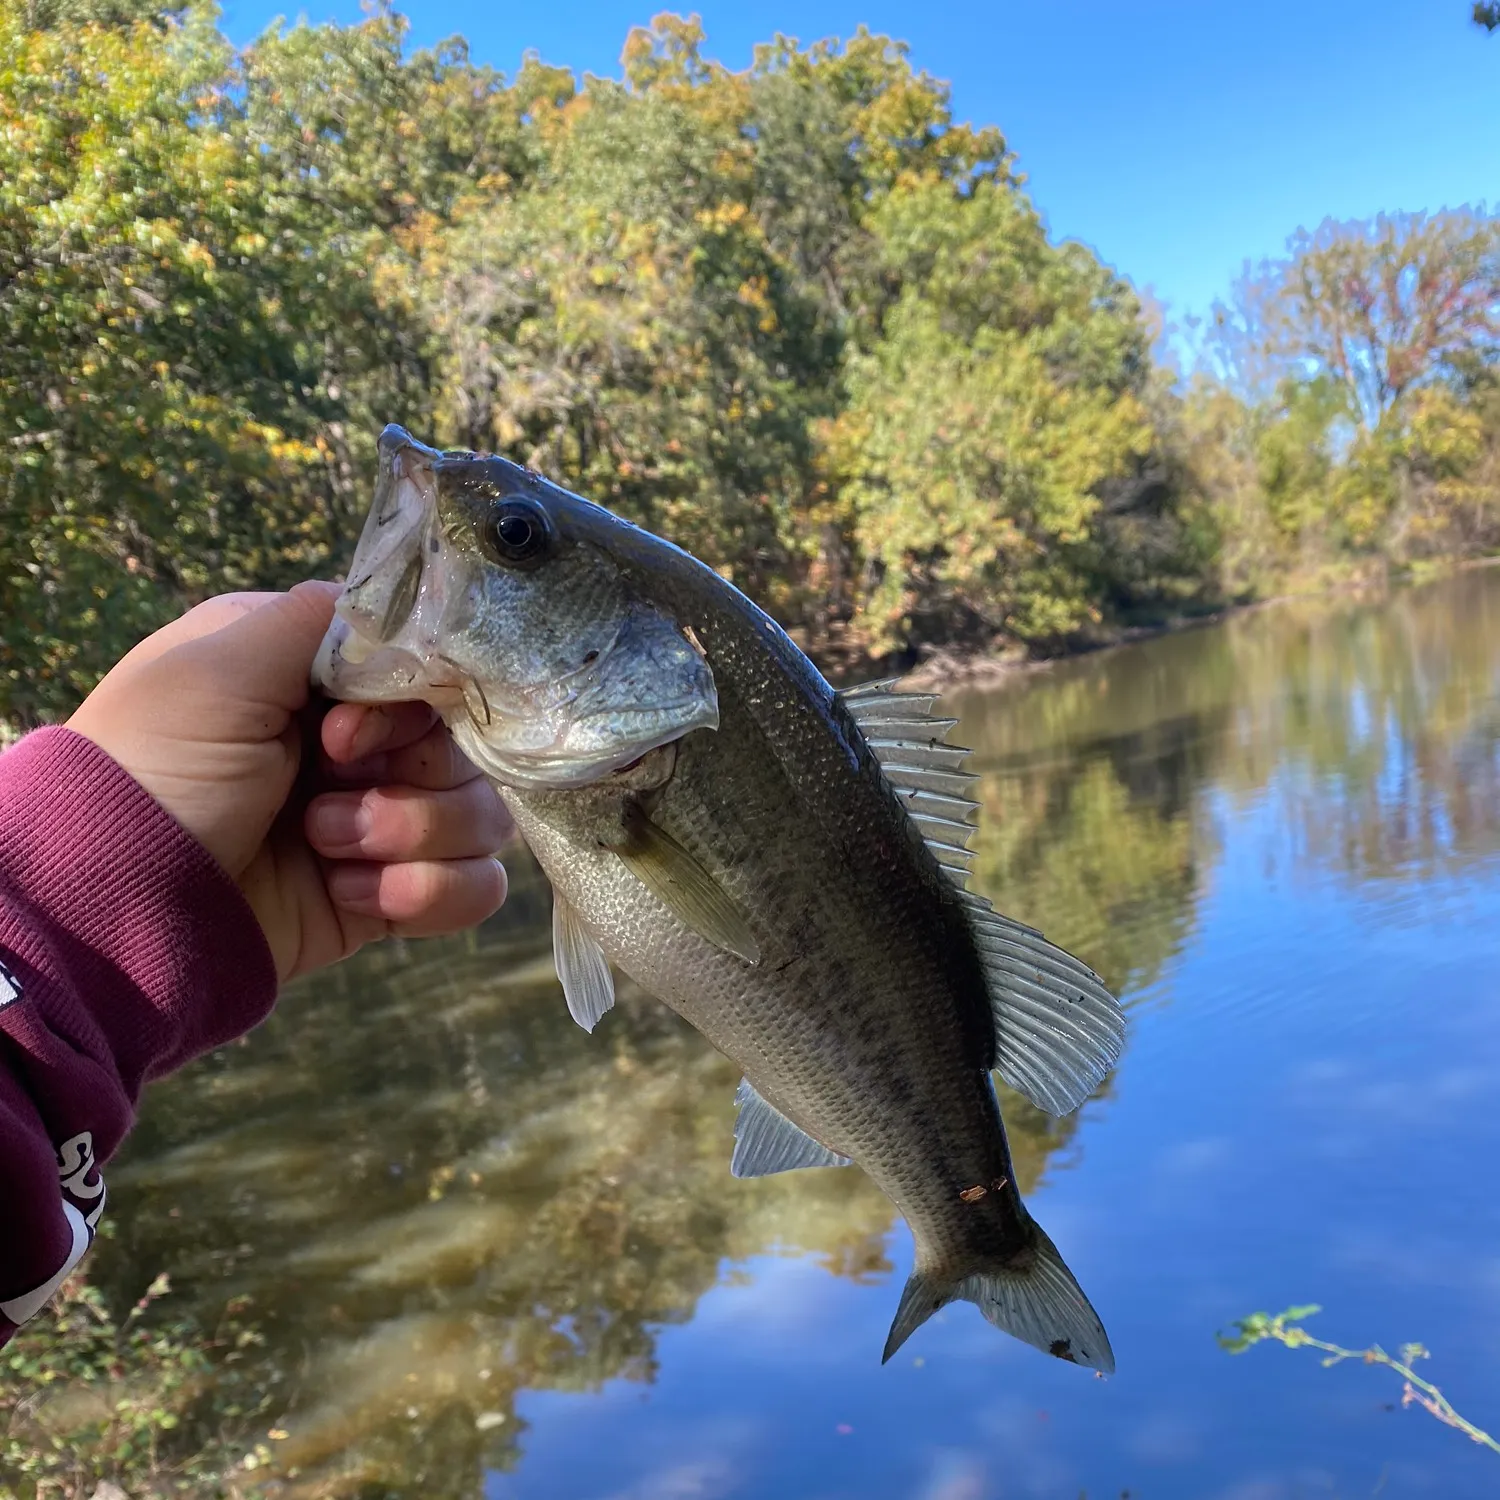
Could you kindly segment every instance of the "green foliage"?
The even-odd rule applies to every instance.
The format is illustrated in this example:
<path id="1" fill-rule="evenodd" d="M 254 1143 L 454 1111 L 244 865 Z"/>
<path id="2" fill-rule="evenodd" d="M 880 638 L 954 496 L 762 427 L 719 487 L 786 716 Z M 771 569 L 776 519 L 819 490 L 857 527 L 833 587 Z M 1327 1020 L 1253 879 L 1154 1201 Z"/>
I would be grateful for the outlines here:
<path id="1" fill-rule="evenodd" d="M 1423 565 L 1500 546 L 1500 306 L 1494 221 L 1471 210 L 1320 227 L 1246 281 L 1219 321 L 1217 374 L 1178 392 L 1150 359 L 1151 322 L 1128 285 L 1080 245 L 1051 241 L 997 130 L 954 124 L 946 87 L 914 67 L 903 44 L 861 29 L 844 42 L 773 38 L 739 74 L 711 60 L 699 22 L 665 14 L 628 36 L 619 79 L 582 78 L 531 57 L 513 78 L 472 63 L 461 39 L 412 53 L 402 18 L 379 6 L 359 25 L 278 27 L 236 52 L 205 9 L 120 0 L 0 0 L 0 718 L 13 724 L 62 715 L 138 636 L 208 593 L 337 571 L 367 500 L 376 432 L 393 418 L 446 442 L 500 450 L 676 539 L 750 591 L 835 667 L 910 663 L 932 648 L 1046 651 L 1344 570 Z"/>
<path id="2" fill-rule="evenodd" d="M 1032 207 L 1006 182 L 989 177 L 965 192 L 934 175 L 903 179 L 870 217 L 886 284 L 899 288 L 868 348 L 850 359 L 848 404 L 831 431 L 830 450 L 872 583 L 862 601 L 878 647 L 898 647 L 912 637 L 987 641 L 1003 632 L 1024 639 L 1064 637 L 1093 616 L 1097 547 L 1094 523 L 1107 487 L 1130 481 L 1154 441 L 1141 396 L 1148 363 L 1138 307 L 1128 288 L 1077 245 L 1050 245 Z"/>
<path id="3" fill-rule="evenodd" d="M 1217 1335 L 1218 1344 L 1228 1353 L 1239 1354 L 1267 1339 L 1273 1339 L 1293 1348 L 1303 1346 L 1311 1342 L 1311 1336 L 1295 1325 L 1322 1311 L 1321 1305 L 1310 1304 L 1291 1307 L 1274 1316 L 1259 1311 L 1231 1324 L 1234 1333 Z"/>
<path id="4" fill-rule="evenodd" d="M 808 465 L 807 408 L 817 400 L 816 384 L 802 391 L 790 371 L 818 371 L 819 350 L 808 347 L 813 318 L 769 251 L 760 224 L 748 210 L 749 174 L 720 161 L 727 142 L 701 111 L 654 89 L 644 97 L 598 82 L 558 139 L 535 183 L 500 204 L 478 207 L 456 225 L 431 294 L 447 440 L 511 451 L 571 486 L 657 529 L 760 588 L 785 572 L 800 474 Z"/>
<path id="5" fill-rule="evenodd" d="M 484 88 L 459 52 L 402 61 L 402 23 L 382 13 L 360 27 L 274 33 L 237 58 L 202 12 L 162 24 L 69 22 L 34 30 L 23 6 L 0 3 L 0 497 L 0 573 L 7 605 L 0 637 L 0 713 L 25 719 L 67 708 L 134 639 L 209 591 L 280 584 L 328 567 L 362 504 L 376 423 L 395 402 L 408 403 L 419 340 L 393 287 L 427 210 L 405 187 L 408 182 L 437 198 L 464 161 L 503 153 L 503 130 L 472 140 L 463 111 L 446 108 L 458 77 Z"/>
<path id="6" fill-rule="evenodd" d="M 1403 1344 L 1394 1358 L 1376 1344 L 1357 1351 L 1312 1337 L 1300 1324 L 1323 1309 L 1317 1305 L 1294 1306 L 1274 1316 L 1259 1311 L 1233 1323 L 1234 1333 L 1217 1335 L 1220 1346 L 1234 1355 L 1270 1339 L 1291 1348 L 1309 1347 L 1324 1352 L 1323 1367 L 1328 1368 L 1348 1360 L 1388 1367 L 1404 1379 L 1402 1407 L 1417 1405 L 1482 1446 L 1500 1454 L 1500 1441 L 1461 1416 L 1437 1387 L 1418 1375 L 1413 1368 L 1417 1361 L 1431 1357 L 1429 1351 L 1418 1342 Z"/>
<path id="7" fill-rule="evenodd" d="M 1218 308 L 1213 353 L 1218 379 L 1201 379 L 1186 398 L 1189 460 L 1184 479 L 1218 518 L 1223 544 L 1218 574 L 1225 593 L 1263 592 L 1353 566 L 1368 572 L 1490 552 L 1500 543 L 1500 518 L 1495 512 L 1500 443 L 1500 411 L 1494 397 L 1500 359 L 1500 222 L 1483 212 L 1380 216 L 1369 223 L 1331 224 L 1294 236 L 1282 260 L 1265 263 L 1238 285 L 1233 306 Z"/>
<path id="8" fill-rule="evenodd" d="M 158 0 L 21 0 L 20 13 L 27 30 L 41 30 L 62 25 L 96 24 L 102 26 L 129 26 L 140 21 L 164 26 L 169 18 L 178 18 L 189 6 L 185 4 L 176 6 L 164 5 Z"/>
<path id="9" fill-rule="evenodd" d="M 106 1482 L 132 1495 L 233 1495 L 248 1475 L 271 1459 L 270 1449 L 249 1440 L 249 1426 L 267 1402 L 243 1377 L 240 1367 L 261 1336 L 239 1320 L 246 1303 L 231 1303 L 219 1328 L 209 1335 L 187 1315 L 163 1317 L 157 1303 L 171 1291 L 166 1275 L 158 1276 L 123 1318 L 115 1318 L 97 1287 L 75 1274 L 37 1318 L 0 1355 L 0 1492 L 25 1500 L 46 1496 L 82 1500 Z"/>
<path id="10" fill-rule="evenodd" d="M 1134 587 L 1094 520 L 1153 447 L 1145 339 L 1134 297 L 1079 246 L 1053 246 L 1013 178 L 1000 133 L 953 124 L 946 88 L 913 68 L 902 45 L 861 30 L 844 44 L 773 39 L 739 75 L 707 59 L 699 23 L 663 15 L 628 38 L 621 80 L 584 79 L 531 59 L 512 81 L 470 63 L 461 41 L 408 56 L 401 19 L 382 9 L 358 26 L 278 28 L 236 55 L 203 14 L 0 3 L 0 318 L 9 354 L 0 369 L 0 568 L 9 605 L 0 641 L 0 714 L 22 720 L 64 711 L 128 643 L 185 604 L 221 587 L 276 585 L 335 566 L 368 486 L 373 433 L 394 417 L 453 442 L 502 449 L 679 540 L 765 600 L 817 645 L 841 633 L 855 651 L 910 649 L 930 639 L 1061 638 Z M 943 437 L 943 407 L 960 414 L 961 442 Z"/>

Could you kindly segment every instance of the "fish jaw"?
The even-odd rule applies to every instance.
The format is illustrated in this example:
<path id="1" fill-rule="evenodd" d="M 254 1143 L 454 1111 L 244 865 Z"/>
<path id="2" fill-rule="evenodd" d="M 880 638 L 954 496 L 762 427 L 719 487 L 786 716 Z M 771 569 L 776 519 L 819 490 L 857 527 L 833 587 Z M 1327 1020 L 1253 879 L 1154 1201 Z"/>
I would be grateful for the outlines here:
<path id="1" fill-rule="evenodd" d="M 464 690 L 460 681 L 434 681 L 422 659 L 407 649 L 379 644 L 360 634 L 337 612 L 318 648 L 311 674 L 312 685 L 332 699 L 354 703 L 375 704 L 409 701 L 425 701 L 445 716 L 462 708 Z"/>
<path id="2" fill-rule="evenodd" d="M 675 701 L 652 706 L 607 701 L 581 713 L 562 708 L 508 717 L 489 703 L 477 682 L 442 659 L 425 658 L 410 649 L 373 642 L 336 614 L 320 646 L 312 672 L 312 683 L 333 699 L 359 703 L 422 701 L 434 707 L 448 724 L 460 748 L 476 767 L 499 785 L 560 790 L 584 787 L 606 778 L 697 730 L 717 730 L 719 719 L 717 697 L 708 671 Z"/>
<path id="3" fill-rule="evenodd" d="M 383 431 L 379 440 L 379 467 L 373 500 L 336 610 L 360 636 L 383 645 L 405 632 L 423 593 L 430 591 L 430 581 L 424 574 L 424 553 L 437 551 L 434 464 L 442 455 L 412 438 L 405 430 L 392 424 Z"/>

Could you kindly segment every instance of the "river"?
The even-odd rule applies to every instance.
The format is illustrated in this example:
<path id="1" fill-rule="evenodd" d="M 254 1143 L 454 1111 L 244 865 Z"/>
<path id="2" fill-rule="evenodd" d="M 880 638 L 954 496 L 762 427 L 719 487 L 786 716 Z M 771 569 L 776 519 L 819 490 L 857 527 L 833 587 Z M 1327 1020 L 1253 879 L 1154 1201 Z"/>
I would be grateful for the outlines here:
<path id="1" fill-rule="evenodd" d="M 885 1369 L 878 1357 L 912 1253 L 908 1231 L 855 1169 L 736 1181 L 728 1173 L 737 1071 L 662 1007 L 630 988 L 591 1038 L 570 1022 L 551 969 L 548 891 L 523 851 L 512 851 L 510 904 L 481 931 L 453 941 L 387 945 L 289 990 L 271 1023 L 149 1092 L 141 1123 L 110 1178 L 115 1237 L 96 1251 L 99 1277 L 132 1294 L 160 1269 L 204 1316 L 245 1294 L 266 1341 L 246 1354 L 271 1395 L 287 1494 L 569 1500 L 989 1500 L 993 1497 L 1462 1497 L 1500 1494 L 1500 1459 L 1402 1402 L 1392 1373 L 1268 1345 L 1231 1357 L 1214 1334 L 1250 1311 L 1321 1302 L 1311 1330 L 1348 1345 L 1422 1340 L 1433 1352 L 1425 1371 L 1479 1425 L 1500 1428 L 1500 570 L 1489 569 L 1380 600 L 1284 605 L 1112 651 L 950 700 L 983 781 L 975 887 L 1089 961 L 1126 1000 L 1129 1039 L 1121 1066 L 1076 1117 L 1057 1123 L 1003 1094 L 1022 1190 L 1106 1321 L 1119 1364 L 1108 1381 L 1032 1352 L 957 1303 L 920 1330 Z"/>

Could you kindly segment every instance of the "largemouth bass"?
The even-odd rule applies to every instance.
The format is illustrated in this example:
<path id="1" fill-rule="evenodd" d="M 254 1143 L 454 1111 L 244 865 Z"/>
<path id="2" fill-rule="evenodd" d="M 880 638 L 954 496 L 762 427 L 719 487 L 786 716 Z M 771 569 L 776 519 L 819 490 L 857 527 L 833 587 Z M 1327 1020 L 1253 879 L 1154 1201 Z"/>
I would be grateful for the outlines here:
<path id="1" fill-rule="evenodd" d="M 1051 1355 L 1108 1372 L 1114 1358 L 1099 1317 L 1018 1194 L 991 1070 L 1050 1113 L 1076 1109 L 1118 1058 L 1124 1037 L 1120 1007 L 1091 970 L 964 887 L 975 806 L 932 697 L 877 685 L 836 693 L 778 625 L 720 576 L 678 548 L 502 458 L 432 450 L 394 426 L 382 433 L 377 493 L 313 677 L 330 696 L 353 701 L 427 700 L 439 710 L 465 754 L 498 785 L 554 890 L 554 959 L 572 1017 L 591 1031 L 613 1004 L 612 963 L 674 1009 L 743 1069 L 731 1169 L 738 1176 L 857 1163 L 909 1221 L 917 1253 L 883 1352 L 886 1360 L 945 1303 L 968 1299 L 995 1325 Z"/>

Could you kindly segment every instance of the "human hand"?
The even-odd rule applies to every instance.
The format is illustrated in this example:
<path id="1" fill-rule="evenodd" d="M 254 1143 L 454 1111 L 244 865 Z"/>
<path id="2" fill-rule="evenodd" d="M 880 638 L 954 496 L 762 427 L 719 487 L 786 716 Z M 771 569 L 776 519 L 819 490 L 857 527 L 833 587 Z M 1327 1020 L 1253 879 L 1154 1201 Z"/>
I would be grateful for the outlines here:
<path id="1" fill-rule="evenodd" d="M 243 891 L 264 932 L 282 980 L 335 961 L 385 935 L 424 936 L 462 929 L 490 915 L 505 900 L 505 872 L 493 856 L 510 827 L 495 791 L 462 756 L 426 704 L 337 705 L 322 719 L 317 767 L 309 768 L 310 800 L 294 795 L 303 761 L 311 663 L 332 616 L 338 586 L 312 581 L 285 593 L 231 594 L 208 600 L 140 643 L 113 668 L 69 721 L 69 727 L 98 744 L 212 853 Z"/>

